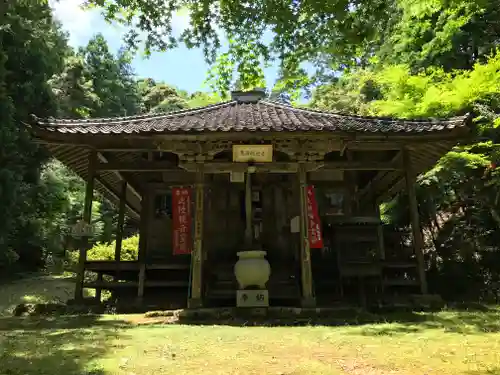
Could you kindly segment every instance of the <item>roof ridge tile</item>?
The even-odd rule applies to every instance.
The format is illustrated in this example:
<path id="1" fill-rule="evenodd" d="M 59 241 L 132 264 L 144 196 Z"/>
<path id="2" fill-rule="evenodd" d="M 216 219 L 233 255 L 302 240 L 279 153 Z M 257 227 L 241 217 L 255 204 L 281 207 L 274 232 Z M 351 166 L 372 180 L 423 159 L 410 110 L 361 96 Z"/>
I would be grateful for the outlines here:
<path id="1" fill-rule="evenodd" d="M 235 101 L 228 101 L 207 106 L 160 114 L 152 114 L 102 119 L 44 119 L 34 118 L 38 130 L 74 134 L 92 134 L 171 133 L 175 132 L 182 133 L 216 131 L 232 131 L 236 132 L 245 131 L 272 131 L 276 132 L 287 131 L 309 131 L 383 133 L 420 133 L 448 131 L 458 127 L 466 127 L 470 119 L 470 115 L 459 116 L 447 119 L 402 119 L 348 115 L 293 107 L 289 105 L 262 100 L 256 103 L 242 103 Z"/>
<path id="2" fill-rule="evenodd" d="M 446 118 L 432 118 L 434 117 L 413 119 L 407 118 L 400 118 L 385 116 L 365 116 L 339 112 L 306 108 L 295 107 L 291 105 L 286 104 L 273 101 L 261 100 L 260 103 L 268 105 L 296 111 L 307 112 L 305 113 L 324 115 L 330 115 L 342 117 L 347 118 L 347 117 L 352 118 L 364 120 L 379 120 L 399 122 L 404 121 L 408 121 L 417 123 L 422 122 L 445 122 L 449 121 L 462 120 L 468 117 L 469 113 L 463 115 Z"/>
<path id="3" fill-rule="evenodd" d="M 206 112 L 236 103 L 235 101 L 226 101 L 224 102 L 209 105 L 170 112 L 140 114 L 138 115 L 124 116 L 100 118 L 71 119 L 67 119 L 50 117 L 45 119 L 34 116 L 38 124 L 45 125 L 58 125 L 65 126 L 70 125 L 81 126 L 84 124 L 88 126 L 105 125 L 109 123 L 114 123 L 118 124 L 126 121 L 127 123 L 144 120 L 153 120 L 176 117 L 180 117 L 201 112 Z"/>

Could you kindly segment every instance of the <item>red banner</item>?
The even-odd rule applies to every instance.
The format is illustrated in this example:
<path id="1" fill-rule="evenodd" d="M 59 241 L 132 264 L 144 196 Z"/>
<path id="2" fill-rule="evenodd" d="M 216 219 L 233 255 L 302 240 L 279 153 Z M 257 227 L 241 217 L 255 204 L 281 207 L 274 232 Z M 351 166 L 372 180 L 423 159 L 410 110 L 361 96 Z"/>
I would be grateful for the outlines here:
<path id="1" fill-rule="evenodd" d="M 315 196 L 314 186 L 309 185 L 306 189 L 307 216 L 308 220 L 308 231 L 310 248 L 323 248 L 324 245 L 321 230 L 321 224 L 319 215 L 318 210 L 317 202 Z"/>
<path id="2" fill-rule="evenodd" d="M 173 239 L 173 255 L 190 254 L 192 250 L 191 225 L 192 218 L 191 213 L 191 188 L 172 188 L 172 217 Z"/>

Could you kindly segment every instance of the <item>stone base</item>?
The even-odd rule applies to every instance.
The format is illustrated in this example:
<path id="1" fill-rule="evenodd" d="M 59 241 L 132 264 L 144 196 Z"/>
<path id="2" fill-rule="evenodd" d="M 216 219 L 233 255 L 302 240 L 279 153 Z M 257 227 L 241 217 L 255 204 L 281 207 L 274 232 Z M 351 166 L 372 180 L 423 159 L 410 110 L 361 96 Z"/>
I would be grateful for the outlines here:
<path id="1" fill-rule="evenodd" d="M 237 307 L 269 307 L 269 297 L 268 290 L 237 290 L 237 304 L 236 302 Z"/>
<path id="2" fill-rule="evenodd" d="M 303 297 L 301 301 L 301 306 L 305 308 L 312 308 L 316 307 L 316 299 L 313 297 Z"/>

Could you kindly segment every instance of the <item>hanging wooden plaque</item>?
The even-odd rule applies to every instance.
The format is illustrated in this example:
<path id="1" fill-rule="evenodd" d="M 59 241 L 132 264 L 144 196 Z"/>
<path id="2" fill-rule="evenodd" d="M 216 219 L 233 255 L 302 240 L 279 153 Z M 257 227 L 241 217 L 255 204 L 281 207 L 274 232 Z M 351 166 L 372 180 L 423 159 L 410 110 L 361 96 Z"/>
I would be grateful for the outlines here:
<path id="1" fill-rule="evenodd" d="M 273 146 L 268 144 L 269 145 L 233 145 L 233 162 L 255 162 L 259 163 L 266 162 L 272 162 L 273 158 Z"/>

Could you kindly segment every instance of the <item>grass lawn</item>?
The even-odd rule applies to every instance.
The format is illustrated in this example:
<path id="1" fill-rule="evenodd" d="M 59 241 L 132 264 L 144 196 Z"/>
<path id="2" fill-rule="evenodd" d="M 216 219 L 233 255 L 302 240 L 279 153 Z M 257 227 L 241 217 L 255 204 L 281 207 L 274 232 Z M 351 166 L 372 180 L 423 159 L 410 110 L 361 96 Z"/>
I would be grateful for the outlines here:
<path id="1" fill-rule="evenodd" d="M 387 316 L 388 323 L 371 323 L 345 326 L 271 327 L 161 324 L 161 318 L 146 319 L 141 315 L 118 315 L 45 318 L 22 318 L 0 317 L 0 374 L 5 375 L 104 375 L 237 374 L 328 375 L 339 374 L 362 375 L 402 374 L 475 375 L 500 374 L 500 309 L 492 308 L 482 312 L 451 311 Z"/>

